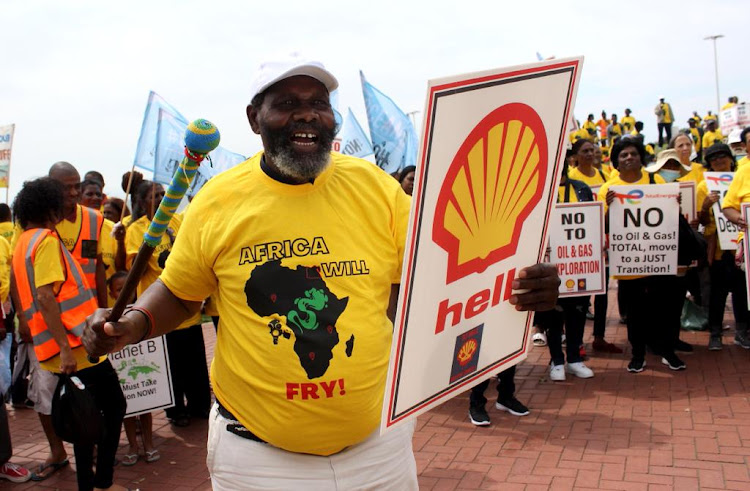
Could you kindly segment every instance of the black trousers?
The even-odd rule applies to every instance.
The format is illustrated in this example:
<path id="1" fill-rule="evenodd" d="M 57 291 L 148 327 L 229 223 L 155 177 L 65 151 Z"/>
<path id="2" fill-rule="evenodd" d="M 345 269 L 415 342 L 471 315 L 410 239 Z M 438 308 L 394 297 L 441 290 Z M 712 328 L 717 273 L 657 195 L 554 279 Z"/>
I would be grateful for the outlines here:
<path id="1" fill-rule="evenodd" d="M 539 326 L 546 330 L 547 334 L 548 347 L 553 365 L 563 365 L 567 359 L 568 364 L 584 361 L 580 355 L 580 347 L 582 343 L 589 297 L 560 298 L 557 303 L 558 309 L 536 313 Z M 566 351 L 564 356 L 562 348 L 562 338 L 563 324 L 566 332 Z"/>
<path id="2" fill-rule="evenodd" d="M 725 251 L 720 259 L 714 261 L 710 268 L 711 284 L 709 311 L 709 326 L 712 337 L 721 335 L 726 300 L 728 293 L 732 292 L 732 299 L 733 311 L 738 332 L 744 333 L 747 329 L 748 319 L 747 289 L 743 271 L 736 266 L 733 252 Z"/>
<path id="3" fill-rule="evenodd" d="M 515 395 L 515 385 L 514 378 L 516 370 L 515 365 L 497 374 L 498 383 L 497 388 L 499 401 L 510 399 Z M 470 399 L 471 406 L 475 407 L 479 406 L 483 407 L 486 403 L 488 399 L 483 395 L 490 383 L 490 378 L 471 388 Z"/>
<path id="4" fill-rule="evenodd" d="M 211 397 L 204 342 L 201 325 L 196 325 L 183 329 L 179 329 L 171 332 L 166 335 L 167 346 L 173 385 L 173 395 L 175 402 L 175 406 L 166 410 L 167 418 L 174 419 L 187 416 L 208 417 L 211 404 Z"/>
<path id="5" fill-rule="evenodd" d="M 4 394 L 0 394 L 0 466 L 4 465 L 5 463 L 9 461 L 12 455 L 12 447 L 10 431 L 4 398 Z"/>
<path id="6" fill-rule="evenodd" d="M 658 123 L 658 145 L 661 146 L 666 142 L 668 144 L 672 137 L 672 133 L 671 131 L 672 127 L 672 123 Z M 666 140 L 664 140 L 662 136 L 663 132 L 666 134 Z"/>
<path id="7" fill-rule="evenodd" d="M 607 310 L 608 308 L 608 296 L 609 274 L 609 268 L 606 268 L 605 273 L 605 292 L 606 293 L 594 296 L 594 318 L 593 333 L 595 338 L 603 338 L 605 334 Z"/>
<path id="8" fill-rule="evenodd" d="M 679 329 L 681 311 L 684 300 L 684 279 L 676 276 L 649 276 L 643 278 L 619 281 L 619 286 L 622 296 L 622 300 L 627 311 L 627 323 L 628 339 L 632 348 L 632 355 L 634 359 L 645 359 L 646 344 L 651 346 L 655 353 L 664 356 L 674 354 L 675 326 Z"/>
<path id="9" fill-rule="evenodd" d="M 115 455 L 118 448 L 121 427 L 126 409 L 126 402 L 122 392 L 118 377 L 109 360 L 105 361 L 95 366 L 78 371 L 76 374 L 93 396 L 96 403 L 102 414 L 102 433 L 97 444 L 96 474 L 92 469 L 94 444 L 74 444 L 74 453 L 76 460 L 78 490 L 87 491 L 95 488 L 109 488 L 113 483 L 113 478 Z"/>

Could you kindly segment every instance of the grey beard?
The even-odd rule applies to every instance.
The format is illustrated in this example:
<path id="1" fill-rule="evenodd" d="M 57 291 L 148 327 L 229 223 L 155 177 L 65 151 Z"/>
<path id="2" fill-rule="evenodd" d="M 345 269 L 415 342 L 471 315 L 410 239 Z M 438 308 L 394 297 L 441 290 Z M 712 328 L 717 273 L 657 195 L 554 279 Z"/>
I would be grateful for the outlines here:
<path id="1" fill-rule="evenodd" d="M 294 152 L 291 148 L 285 146 L 278 149 L 278 152 L 266 150 L 266 152 L 279 172 L 288 177 L 298 180 L 307 181 L 315 179 L 326 169 L 330 162 L 330 151 L 316 153 L 316 154 L 300 156 Z"/>

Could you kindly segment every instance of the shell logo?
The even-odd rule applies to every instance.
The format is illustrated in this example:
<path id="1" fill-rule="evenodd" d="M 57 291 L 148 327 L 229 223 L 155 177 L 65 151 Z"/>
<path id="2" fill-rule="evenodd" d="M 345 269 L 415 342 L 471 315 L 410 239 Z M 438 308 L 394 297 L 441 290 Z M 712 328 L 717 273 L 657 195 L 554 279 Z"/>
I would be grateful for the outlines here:
<path id="1" fill-rule="evenodd" d="M 520 103 L 511 103 L 495 109 L 475 126 L 456 153 L 443 183 L 437 201 L 433 230 L 433 241 L 448 253 L 447 284 L 476 272 L 483 272 L 487 267 L 512 255 L 516 252 L 523 223 L 542 197 L 547 170 L 547 145 L 546 132 L 540 117 L 530 106 Z"/>
<path id="2" fill-rule="evenodd" d="M 469 339 L 462 345 L 458 353 L 457 358 L 459 362 L 460 366 L 465 366 L 473 357 L 477 350 L 477 343 L 475 339 Z"/>
<path id="3" fill-rule="evenodd" d="M 565 285 L 568 290 L 569 288 L 569 290 L 574 288 L 575 283 L 573 279 L 568 279 Z"/>

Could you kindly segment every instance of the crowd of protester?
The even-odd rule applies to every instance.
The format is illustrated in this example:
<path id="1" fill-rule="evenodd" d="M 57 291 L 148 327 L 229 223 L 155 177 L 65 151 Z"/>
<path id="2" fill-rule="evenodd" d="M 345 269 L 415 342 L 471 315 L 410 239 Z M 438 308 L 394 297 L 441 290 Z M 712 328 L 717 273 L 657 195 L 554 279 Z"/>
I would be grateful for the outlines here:
<path id="1" fill-rule="evenodd" d="M 81 345 L 79 331 L 61 329 L 73 319 L 85 318 L 97 307 L 111 307 L 123 288 L 126 277 L 165 191 L 136 172 L 123 175 L 122 186 L 131 201 L 132 211 L 123 199 L 106 196 L 103 176 L 97 171 L 86 172 L 82 180 L 78 170 L 66 161 L 53 164 L 47 177 L 25 183 L 12 208 L 0 203 L 0 297 L 6 314 L 1 334 L 14 333 L 14 385 L 8 393 L 15 408 L 34 407 L 50 447 L 47 459 L 32 471 L 10 462 L 12 450 L 5 404 L 0 405 L 0 477 L 15 482 L 42 481 L 69 464 L 67 451 L 51 422 L 51 405 L 59 375 L 76 373 L 91 389 L 104 421 L 99 441 L 74 443 L 79 489 L 120 489 L 113 484 L 114 466 L 122 427 L 127 437 L 128 448 L 118 461 L 124 466 L 160 460 L 159 449 L 154 446 L 151 413 L 125 419 L 126 405 L 116 373 L 106 356 L 92 362 Z M 734 344 L 750 350 L 747 328 L 748 309 L 742 256 L 719 248 L 712 204 L 719 202 L 726 218 L 743 229 L 747 226 L 740 214 L 741 203 L 750 201 L 750 159 L 750 127 L 729 139 L 717 129 L 717 116 L 692 114 L 685 128 L 673 133 L 674 112 L 662 96 L 655 112 L 659 138 L 655 143 L 644 142 L 643 125 L 627 108 L 622 118 L 602 112 L 597 122 L 593 114 L 570 136 L 571 146 L 565 158 L 557 202 L 603 201 L 606 208 L 614 198 L 610 186 L 628 184 L 658 185 L 668 182 L 695 181 L 697 220 L 686 225 L 705 239 L 706 251 L 696 264 L 692 257 L 680 258 L 679 274 L 668 276 L 617 276 L 620 321 L 626 324 L 631 358 L 626 370 L 635 374 L 644 370 L 647 352 L 654 353 L 671 370 L 684 370 L 687 366 L 678 354 L 695 350 L 680 338 L 680 317 L 687 293 L 708 311 L 709 333 L 708 350 L 721 351 L 726 296 L 731 292 L 735 321 Z M 587 319 L 593 320 L 593 352 L 620 354 L 625 349 L 606 340 L 607 293 L 590 298 L 582 297 L 559 299 L 555 310 L 535 314 L 534 346 L 547 346 L 550 354 L 549 380 L 564 381 L 567 375 L 588 379 L 595 374 L 585 363 L 584 329 Z M 200 313 L 166 336 L 175 405 L 165 411 L 172 425 L 188 426 L 193 418 L 209 418 L 211 395 L 205 353 Z M 182 223 L 182 214 L 176 213 L 150 260 L 136 290 L 137 297 L 159 278 Z M 521 417 L 530 410 L 515 398 L 514 367 L 499 374 L 496 408 Z M 488 380 L 471 390 L 469 417 L 474 425 L 490 425 L 490 417 L 485 409 Z M 709 192 L 702 174 L 705 170 L 737 173 L 725 198 Z M 412 195 L 416 168 L 408 167 L 396 176 L 406 194 Z M 219 326 L 214 299 L 206 299 L 204 311 Z M 681 227 L 679 241 L 681 248 L 693 237 Z M 63 294 L 72 302 L 56 304 Z M 41 349 L 39 339 L 47 339 Z"/>

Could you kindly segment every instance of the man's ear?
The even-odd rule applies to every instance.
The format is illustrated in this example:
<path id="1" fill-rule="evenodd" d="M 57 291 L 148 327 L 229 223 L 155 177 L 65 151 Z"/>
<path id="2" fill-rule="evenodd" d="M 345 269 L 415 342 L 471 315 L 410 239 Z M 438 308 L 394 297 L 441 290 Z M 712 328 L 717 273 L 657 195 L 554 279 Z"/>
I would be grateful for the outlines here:
<path id="1" fill-rule="evenodd" d="M 247 105 L 246 111 L 247 117 L 252 130 L 256 134 L 260 134 L 260 127 L 258 121 L 258 112 L 256 108 L 251 105 Z"/>

